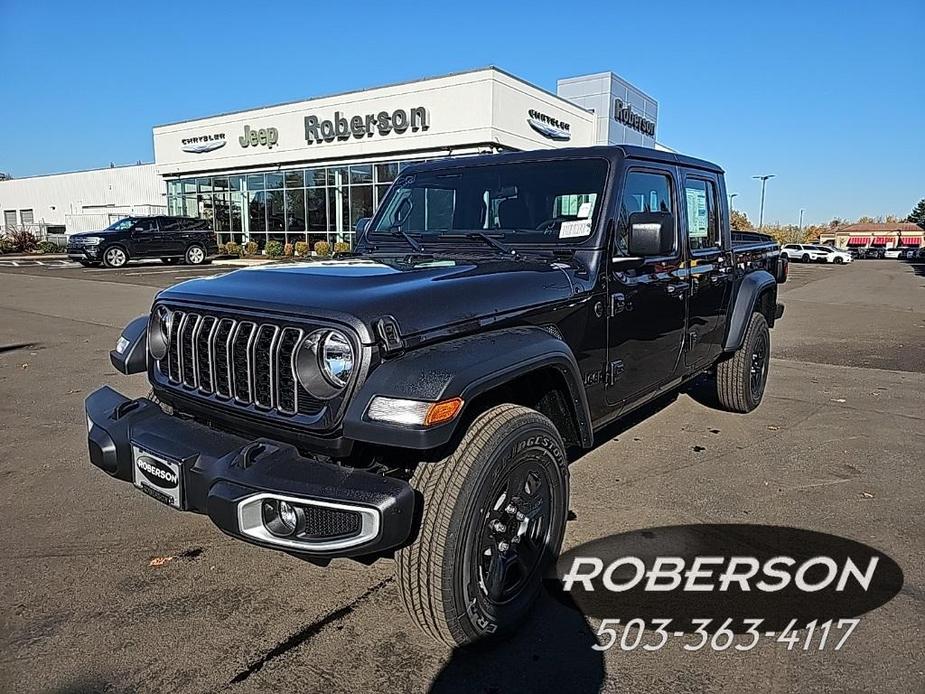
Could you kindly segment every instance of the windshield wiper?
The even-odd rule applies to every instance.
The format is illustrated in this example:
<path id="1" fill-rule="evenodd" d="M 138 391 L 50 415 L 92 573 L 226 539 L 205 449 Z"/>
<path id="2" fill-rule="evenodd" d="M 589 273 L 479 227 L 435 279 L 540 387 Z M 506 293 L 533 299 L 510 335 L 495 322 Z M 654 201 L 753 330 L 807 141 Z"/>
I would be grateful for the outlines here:
<path id="1" fill-rule="evenodd" d="M 423 252 L 423 246 L 407 233 L 401 229 L 399 225 L 394 225 L 388 229 L 389 234 L 394 237 L 403 237 L 416 253 Z"/>
<path id="2" fill-rule="evenodd" d="M 516 250 L 500 241 L 494 237 L 482 231 L 471 231 L 464 234 L 465 238 L 470 239 L 479 239 L 510 256 L 514 259 L 521 259 L 522 257 Z"/>

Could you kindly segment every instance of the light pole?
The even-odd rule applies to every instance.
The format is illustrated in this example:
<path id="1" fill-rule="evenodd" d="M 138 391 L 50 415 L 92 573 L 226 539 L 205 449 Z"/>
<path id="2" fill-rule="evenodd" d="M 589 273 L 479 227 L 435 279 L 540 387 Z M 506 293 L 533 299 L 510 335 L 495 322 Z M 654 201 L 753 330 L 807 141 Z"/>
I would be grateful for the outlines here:
<path id="1" fill-rule="evenodd" d="M 763 215 L 765 199 L 765 193 L 766 183 L 769 178 L 775 177 L 774 173 L 765 175 L 756 175 L 752 177 L 761 180 L 762 185 L 759 218 L 759 231 L 763 229 Z"/>
<path id="2" fill-rule="evenodd" d="M 803 236 L 802 231 L 803 223 L 804 209 L 802 208 L 800 209 L 799 226 L 799 237 L 801 242 L 802 242 Z"/>
<path id="3" fill-rule="evenodd" d="M 729 203 L 730 211 L 734 210 L 734 203 L 733 205 L 734 198 L 739 194 L 737 193 L 733 193 L 729 194 Z"/>

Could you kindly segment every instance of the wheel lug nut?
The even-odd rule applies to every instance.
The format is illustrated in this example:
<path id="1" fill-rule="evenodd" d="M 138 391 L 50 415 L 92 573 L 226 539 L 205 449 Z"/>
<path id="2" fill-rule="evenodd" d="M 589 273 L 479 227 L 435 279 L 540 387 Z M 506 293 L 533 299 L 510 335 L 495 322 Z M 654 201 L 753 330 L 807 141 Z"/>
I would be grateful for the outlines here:
<path id="1" fill-rule="evenodd" d="M 509 548 L 510 547 L 509 543 L 505 541 L 502 541 L 498 543 L 498 548 L 499 552 L 506 552 Z"/>
<path id="2" fill-rule="evenodd" d="M 515 535 L 511 540 L 511 544 L 515 544 L 519 543 L 521 539 L 519 535 Z"/>
<path id="3" fill-rule="evenodd" d="M 505 512 L 511 515 L 513 515 L 517 513 L 517 509 L 515 505 L 510 503 L 505 507 Z"/>
<path id="4" fill-rule="evenodd" d="M 525 516 L 526 515 L 522 512 L 518 511 L 516 513 L 516 517 L 518 521 L 520 521 L 524 520 Z"/>
<path id="5" fill-rule="evenodd" d="M 506 527 L 501 521 L 495 520 L 491 525 L 492 529 L 497 532 L 502 533 L 506 531 Z"/>

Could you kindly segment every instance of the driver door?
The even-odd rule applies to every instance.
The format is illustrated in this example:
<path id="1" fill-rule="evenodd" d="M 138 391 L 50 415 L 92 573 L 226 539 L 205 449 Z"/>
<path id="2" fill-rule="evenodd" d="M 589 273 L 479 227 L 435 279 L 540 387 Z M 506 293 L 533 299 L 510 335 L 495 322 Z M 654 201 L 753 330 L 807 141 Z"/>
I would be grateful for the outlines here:
<path id="1" fill-rule="evenodd" d="M 686 301 L 689 284 L 683 262 L 683 251 L 678 236 L 677 170 L 673 167 L 646 166 L 626 171 L 621 198 L 617 201 L 616 222 L 608 275 L 608 365 L 605 375 L 607 404 L 613 406 L 626 405 L 674 378 L 678 372 L 686 325 Z M 646 257 L 630 257 L 628 244 L 630 215 L 637 212 L 669 212 L 674 220 L 674 249 L 669 255 Z"/>

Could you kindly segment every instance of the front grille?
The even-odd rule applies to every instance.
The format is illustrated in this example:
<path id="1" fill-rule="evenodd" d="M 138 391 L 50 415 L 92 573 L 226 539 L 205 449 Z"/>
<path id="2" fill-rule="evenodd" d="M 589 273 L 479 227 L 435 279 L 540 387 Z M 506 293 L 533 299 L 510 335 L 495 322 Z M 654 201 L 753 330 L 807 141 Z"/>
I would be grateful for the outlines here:
<path id="1" fill-rule="evenodd" d="M 318 413 L 325 404 L 307 395 L 297 384 L 294 354 L 306 333 L 302 328 L 213 316 L 193 311 L 174 310 L 167 355 L 159 363 L 160 370 L 167 378 L 170 384 L 240 404 L 289 415 Z"/>

